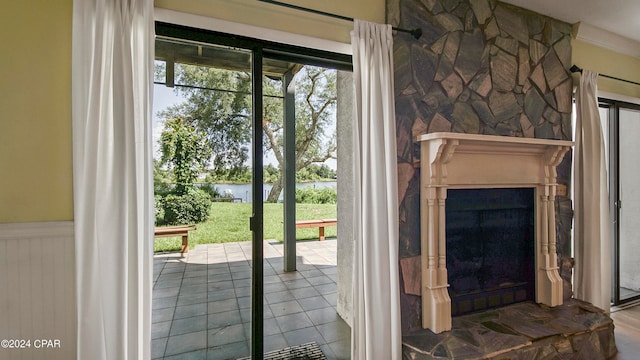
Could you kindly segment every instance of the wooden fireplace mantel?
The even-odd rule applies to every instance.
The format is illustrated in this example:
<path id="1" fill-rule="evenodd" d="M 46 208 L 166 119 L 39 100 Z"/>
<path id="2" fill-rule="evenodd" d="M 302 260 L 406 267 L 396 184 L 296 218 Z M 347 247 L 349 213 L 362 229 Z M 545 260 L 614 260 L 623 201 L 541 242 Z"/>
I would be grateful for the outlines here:
<path id="1" fill-rule="evenodd" d="M 535 189 L 536 287 L 536 302 L 551 306 L 562 305 L 562 281 L 558 273 L 556 247 L 555 218 L 556 168 L 574 142 L 567 141 L 453 133 L 432 133 L 418 136 L 416 140 L 421 143 L 421 225 L 422 309 L 423 327 L 436 333 L 451 330 L 451 300 L 449 296 L 446 262 L 445 208 L 448 189 L 529 187 Z"/>

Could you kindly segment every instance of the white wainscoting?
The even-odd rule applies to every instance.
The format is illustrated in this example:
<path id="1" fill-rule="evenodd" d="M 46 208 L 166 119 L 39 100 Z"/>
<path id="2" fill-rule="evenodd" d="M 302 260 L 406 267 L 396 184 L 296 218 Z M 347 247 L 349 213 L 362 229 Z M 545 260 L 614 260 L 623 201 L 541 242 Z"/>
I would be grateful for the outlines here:
<path id="1" fill-rule="evenodd" d="M 0 343 L 0 360 L 9 359 L 76 359 L 76 308 L 75 285 L 75 259 L 73 221 L 54 222 L 22 223 L 0 224 L 0 340 L 20 341 L 9 345 L 23 345 L 24 349 L 6 349 L 7 342 Z"/>

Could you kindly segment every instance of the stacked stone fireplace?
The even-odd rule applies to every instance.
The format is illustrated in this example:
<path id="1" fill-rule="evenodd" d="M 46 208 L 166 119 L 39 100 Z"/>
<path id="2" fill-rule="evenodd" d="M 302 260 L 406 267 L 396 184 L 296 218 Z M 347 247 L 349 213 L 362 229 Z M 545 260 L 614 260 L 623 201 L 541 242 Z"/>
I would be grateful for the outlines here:
<path id="1" fill-rule="evenodd" d="M 537 139 L 454 133 L 433 133 L 417 137 L 421 148 L 421 178 L 420 182 L 421 262 L 422 327 L 438 333 L 451 329 L 452 314 L 465 310 L 474 310 L 474 306 L 489 307 L 531 298 L 537 302 L 552 307 L 561 305 L 563 300 L 562 280 L 558 274 L 555 221 L 556 168 L 572 145 L 569 141 Z M 466 302 L 452 304 L 450 293 L 449 273 L 460 269 L 447 269 L 453 260 L 447 258 L 447 193 L 459 189 L 487 189 L 494 199 L 502 188 L 504 196 L 512 198 L 518 196 L 526 198 L 528 192 L 532 197 L 532 234 L 527 235 L 527 215 L 515 223 L 522 223 L 523 233 L 519 235 L 529 239 L 533 254 L 522 256 L 525 262 L 521 266 L 510 271 L 533 274 L 533 284 L 528 287 L 525 281 L 509 279 L 480 280 L 476 278 L 457 280 L 462 284 L 455 284 L 456 289 L 471 287 L 470 293 L 477 292 L 473 287 L 476 283 L 495 281 L 494 285 L 489 286 L 486 294 Z M 512 213 L 521 212 L 515 208 L 527 208 L 515 199 L 498 199 L 500 203 L 515 203 Z M 517 253 L 528 246 L 508 244 Z M 502 217 L 509 213 L 509 209 L 502 209 Z M 485 246 L 490 250 L 497 251 L 495 246 Z M 534 264 L 526 264 L 526 259 L 531 259 Z M 479 241 L 474 237 L 463 241 Z M 469 236 L 461 232 L 455 236 Z M 479 246 L 470 242 L 469 247 Z M 492 262 L 499 263 L 494 257 Z"/>

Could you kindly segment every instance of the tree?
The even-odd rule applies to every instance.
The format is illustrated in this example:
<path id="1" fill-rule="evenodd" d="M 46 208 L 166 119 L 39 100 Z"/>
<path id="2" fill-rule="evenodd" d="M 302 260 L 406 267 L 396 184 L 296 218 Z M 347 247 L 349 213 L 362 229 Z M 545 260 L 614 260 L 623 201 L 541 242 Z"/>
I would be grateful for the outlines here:
<path id="1" fill-rule="evenodd" d="M 246 170 L 244 166 L 248 158 L 251 133 L 251 77 L 249 73 L 225 70 L 207 67 L 175 64 L 176 82 L 185 86 L 175 87 L 177 92 L 187 97 L 183 103 L 170 107 L 159 114 L 166 118 L 181 118 L 187 124 L 205 133 L 212 150 L 213 171 L 217 174 L 226 174 L 231 177 Z M 335 132 L 328 129 L 336 102 L 336 71 L 308 66 L 300 66 L 296 75 L 296 171 L 315 163 L 321 163 L 330 158 L 335 158 L 336 147 Z M 282 171 L 284 167 L 283 140 L 283 88 L 281 78 L 264 76 L 263 81 L 264 104 L 263 129 L 265 136 L 265 151 L 272 151 L 278 163 L 279 173 L 274 178 L 273 187 L 266 201 L 276 202 L 282 189 Z"/>
<path id="2" fill-rule="evenodd" d="M 172 170 L 176 184 L 175 188 L 173 192 L 177 195 L 185 195 L 193 185 L 198 176 L 206 167 L 211 157 L 211 147 L 203 132 L 198 132 L 194 128 L 183 123 L 180 118 L 165 121 L 165 128 L 161 135 L 161 151 L 162 153 L 161 164 L 166 165 Z"/>
<path id="3" fill-rule="evenodd" d="M 206 134 L 213 155 L 211 160 L 214 170 L 227 171 L 232 175 L 241 170 L 248 158 L 249 147 L 251 138 L 251 78 L 250 73 L 212 68 L 211 67 L 175 64 L 175 82 L 186 86 L 175 87 L 176 92 L 186 97 L 185 101 L 160 112 L 159 116 L 165 118 L 181 118 L 183 122 Z"/>
<path id="4" fill-rule="evenodd" d="M 304 66 L 296 75 L 296 102 L 295 106 L 296 118 L 296 156 L 295 171 L 300 170 L 312 164 L 322 163 L 330 158 L 336 158 L 336 139 L 334 130 L 327 135 L 328 125 L 333 123 L 331 117 L 337 101 L 336 88 L 336 71 L 318 67 Z M 267 149 L 273 152 L 278 163 L 281 175 L 275 180 L 267 199 L 268 202 L 277 202 L 283 187 L 282 171 L 284 167 L 283 138 L 283 116 L 275 117 L 270 121 L 263 121 L 263 128 L 267 141 L 265 145 Z"/>

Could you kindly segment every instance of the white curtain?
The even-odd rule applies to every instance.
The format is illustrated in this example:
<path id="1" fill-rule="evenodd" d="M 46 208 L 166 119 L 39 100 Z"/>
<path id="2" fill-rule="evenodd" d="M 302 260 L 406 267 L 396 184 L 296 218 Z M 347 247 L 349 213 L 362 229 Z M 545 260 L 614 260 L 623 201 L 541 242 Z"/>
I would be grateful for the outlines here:
<path id="1" fill-rule="evenodd" d="M 597 73 L 586 70 L 582 73 L 576 99 L 576 118 L 574 172 L 575 218 L 575 293 L 576 298 L 590 302 L 608 312 L 610 308 L 611 296 L 611 251 L 609 202 L 604 139 L 598 110 L 597 91 Z"/>
<path id="2" fill-rule="evenodd" d="M 352 359 L 401 359 L 401 337 L 398 259 L 399 234 L 397 164 L 393 75 L 393 44 L 391 26 L 370 23 L 356 20 L 352 34 L 353 62 L 353 73 L 355 93 L 354 104 L 354 178 L 356 192 L 354 198 L 354 253 L 352 352 Z"/>
<path id="3" fill-rule="evenodd" d="M 72 92 L 74 202 L 77 308 L 77 359 L 150 359 L 150 354 L 153 213 L 151 118 L 154 42 L 153 0 L 75 0 L 73 9 Z"/>

